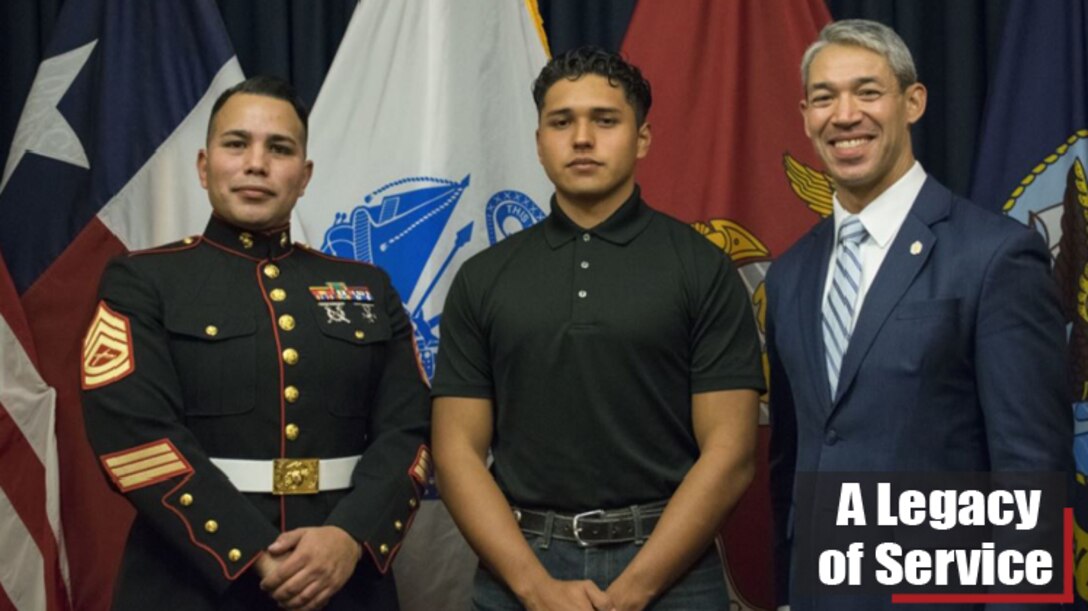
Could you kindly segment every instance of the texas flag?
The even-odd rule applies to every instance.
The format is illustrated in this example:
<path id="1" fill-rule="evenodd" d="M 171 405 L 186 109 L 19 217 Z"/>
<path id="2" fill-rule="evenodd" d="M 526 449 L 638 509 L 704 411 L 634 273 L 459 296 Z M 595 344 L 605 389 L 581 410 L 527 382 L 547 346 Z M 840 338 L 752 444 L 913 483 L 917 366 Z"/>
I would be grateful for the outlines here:
<path id="1" fill-rule="evenodd" d="M 106 610 L 132 510 L 120 497 L 110 492 L 84 436 L 79 390 L 81 339 L 93 312 L 98 279 L 107 260 L 113 255 L 169 241 L 200 231 L 210 211 L 194 167 L 196 152 L 203 144 L 210 107 L 219 92 L 243 78 L 214 0 L 67 0 L 59 16 L 52 39 L 25 102 L 0 174 L 0 466 L 0 608 Z"/>

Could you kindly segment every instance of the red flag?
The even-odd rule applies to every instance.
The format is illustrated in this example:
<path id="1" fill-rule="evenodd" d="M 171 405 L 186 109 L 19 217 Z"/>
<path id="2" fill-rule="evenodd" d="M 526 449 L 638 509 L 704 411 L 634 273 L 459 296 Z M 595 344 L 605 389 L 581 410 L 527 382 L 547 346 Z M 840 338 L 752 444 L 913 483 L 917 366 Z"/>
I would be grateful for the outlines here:
<path id="1" fill-rule="evenodd" d="M 809 167 L 818 160 L 803 131 L 798 102 L 803 98 L 799 67 L 803 52 L 830 18 L 823 0 L 744 2 L 642 0 L 636 8 L 622 50 L 652 83 L 654 100 L 649 118 L 653 136 L 651 151 L 639 168 L 639 182 L 650 205 L 692 224 L 732 257 L 751 293 L 762 333 L 764 308 L 762 281 L 770 262 L 831 210 L 831 194 L 823 174 Z M 724 529 L 727 570 L 733 595 L 740 608 L 774 609 L 767 457 L 768 427 L 761 426 L 757 477 Z M 760 423 L 766 424 L 765 404 Z"/>

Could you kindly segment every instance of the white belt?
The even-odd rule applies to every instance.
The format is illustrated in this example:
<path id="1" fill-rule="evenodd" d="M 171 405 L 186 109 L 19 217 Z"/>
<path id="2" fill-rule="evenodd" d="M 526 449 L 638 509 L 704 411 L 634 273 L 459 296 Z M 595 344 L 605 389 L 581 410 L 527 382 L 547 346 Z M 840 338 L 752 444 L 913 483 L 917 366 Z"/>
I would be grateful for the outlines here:
<path id="1" fill-rule="evenodd" d="M 352 488 L 351 476 L 362 455 L 329 459 L 301 458 L 285 458 L 270 460 L 260 460 L 213 458 L 208 459 L 222 471 L 239 491 L 249 493 L 268 493 L 280 495 L 305 494 Z"/>

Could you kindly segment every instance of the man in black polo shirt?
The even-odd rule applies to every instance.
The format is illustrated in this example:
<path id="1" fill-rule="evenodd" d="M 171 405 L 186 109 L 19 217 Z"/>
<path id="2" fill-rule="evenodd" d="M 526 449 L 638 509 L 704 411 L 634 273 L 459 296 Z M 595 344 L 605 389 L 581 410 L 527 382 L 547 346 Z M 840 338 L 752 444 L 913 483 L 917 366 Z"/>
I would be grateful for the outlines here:
<path id="1" fill-rule="evenodd" d="M 650 87 L 638 70 L 614 54 L 582 48 L 553 58 L 533 85 L 539 114 L 538 155 L 556 189 L 549 218 L 472 258 L 459 271 L 445 305 L 434 393 L 434 447 L 442 493 L 451 513 L 486 567 L 477 574 L 474 604 L 476 609 L 641 609 L 655 601 L 657 608 L 728 609 L 729 601 L 717 556 L 710 546 L 718 526 L 745 489 L 753 474 L 758 392 L 763 386 L 755 327 L 746 292 L 727 257 L 689 227 L 646 206 L 634 181 L 634 166 L 649 150 Z M 490 473 L 486 465 L 489 448 L 495 460 Z"/>

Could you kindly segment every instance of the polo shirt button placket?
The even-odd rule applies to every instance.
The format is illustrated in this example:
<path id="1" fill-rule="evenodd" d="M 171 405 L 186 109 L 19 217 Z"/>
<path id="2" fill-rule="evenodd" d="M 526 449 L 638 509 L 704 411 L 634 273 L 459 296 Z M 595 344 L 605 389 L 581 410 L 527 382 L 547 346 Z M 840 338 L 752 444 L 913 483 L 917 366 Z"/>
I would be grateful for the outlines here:
<path id="1" fill-rule="evenodd" d="M 590 267 L 589 259 L 587 250 L 592 239 L 590 232 L 583 232 L 581 236 L 581 243 L 577 245 L 575 255 L 576 267 L 574 273 L 575 319 L 585 319 L 588 313 L 585 307 L 588 303 L 589 291 L 589 278 L 586 272 Z"/>

